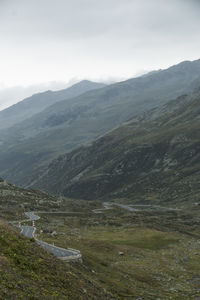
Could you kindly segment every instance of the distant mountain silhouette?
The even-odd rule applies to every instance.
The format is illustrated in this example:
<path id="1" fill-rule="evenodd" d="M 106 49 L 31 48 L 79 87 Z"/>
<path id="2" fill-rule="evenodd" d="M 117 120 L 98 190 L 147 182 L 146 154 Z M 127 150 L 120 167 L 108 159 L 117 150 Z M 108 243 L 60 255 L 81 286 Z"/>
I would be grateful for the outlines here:
<path id="1" fill-rule="evenodd" d="M 84 80 L 68 88 L 62 90 L 56 91 L 50 91 L 50 90 L 40 93 L 36 94 L 21 101 L 0 112 L 0 127 L 1 129 L 10 127 L 17 123 L 29 118 L 35 114 L 40 112 L 44 109 L 53 104 L 62 100 L 66 100 L 77 96 L 87 91 L 103 87 L 105 86 L 105 84 L 92 82 L 87 80 Z"/>

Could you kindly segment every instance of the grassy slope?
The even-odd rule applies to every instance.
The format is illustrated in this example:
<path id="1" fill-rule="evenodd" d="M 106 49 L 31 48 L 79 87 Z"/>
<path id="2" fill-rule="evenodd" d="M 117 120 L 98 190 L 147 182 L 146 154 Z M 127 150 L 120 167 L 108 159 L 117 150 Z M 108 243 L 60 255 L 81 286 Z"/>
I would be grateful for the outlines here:
<path id="1" fill-rule="evenodd" d="M 8 183 L 0 179 L 0 273 L 0 299 L 75 299 L 116 299 L 104 292 L 99 284 L 94 284 L 92 278 L 89 280 L 87 274 L 81 275 L 78 269 L 79 263 L 75 269 L 73 265 L 63 263 L 37 245 L 33 240 L 25 239 L 19 232 L 19 230 L 15 229 L 2 220 L 8 219 L 10 223 L 16 224 L 20 220 L 26 220 L 24 211 L 38 210 L 43 211 L 65 210 L 74 209 L 74 206 L 66 203 L 66 199 L 57 198 L 47 194 L 32 190 L 24 190 Z M 31 225 L 29 221 L 24 221 L 24 224 Z M 81 203 L 75 207 L 81 209 Z M 98 207 L 98 204 L 93 204 L 93 208 Z"/>
<path id="2" fill-rule="evenodd" d="M 76 273 L 72 266 L 66 265 L 49 254 L 38 246 L 34 241 L 25 239 L 15 230 L 7 225 L 3 222 L 0 222 L 0 298 L 3 299 L 72 299 L 111 299 L 112 297 L 108 295 L 100 288 L 87 279 L 83 277 L 80 273 Z"/>
<path id="3" fill-rule="evenodd" d="M 36 180 L 35 186 L 54 193 L 59 193 L 76 198 L 95 199 L 117 199 L 121 201 L 131 201 L 156 204 L 162 202 L 177 204 L 188 201 L 198 201 L 199 197 L 199 175 L 200 163 L 199 156 L 200 144 L 199 131 L 200 125 L 199 112 L 200 94 L 198 91 L 188 96 L 183 96 L 174 101 L 170 102 L 164 106 L 148 112 L 143 115 L 99 139 L 89 146 L 80 148 L 68 154 L 62 156 L 50 164 L 47 172 L 38 181 Z"/>
<path id="4" fill-rule="evenodd" d="M 0 178 L 0 217 L 5 219 L 9 221 L 11 220 L 24 219 L 24 211 L 39 210 L 44 210 L 48 208 L 48 210 L 52 210 L 61 206 L 62 208 L 62 203 L 61 199 L 59 199 L 46 193 L 43 193 L 39 191 L 33 190 L 27 190 L 20 188 L 5 181 Z"/>

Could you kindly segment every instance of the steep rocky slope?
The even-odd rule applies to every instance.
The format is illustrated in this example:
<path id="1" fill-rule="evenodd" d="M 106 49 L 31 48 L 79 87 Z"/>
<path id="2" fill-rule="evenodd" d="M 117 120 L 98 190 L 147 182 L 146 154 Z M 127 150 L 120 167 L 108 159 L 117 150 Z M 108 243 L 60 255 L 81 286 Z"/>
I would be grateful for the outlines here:
<path id="1" fill-rule="evenodd" d="M 68 152 L 85 143 L 93 140 L 126 121 L 141 113 L 166 102 L 191 90 L 200 82 L 200 60 L 192 62 L 185 62 L 162 71 L 154 72 L 144 76 L 108 86 L 97 90 L 88 92 L 76 98 L 66 101 L 62 101 L 49 107 L 42 112 L 8 130 L 0 132 L 1 153 L 0 154 L 0 172 L 1 176 L 12 182 L 22 185 L 27 185 L 30 176 L 37 175 L 40 168 L 44 168 L 49 162 L 60 154 Z"/>
<path id="2" fill-rule="evenodd" d="M 160 107 L 141 115 L 130 122 L 97 140 L 90 145 L 80 148 L 53 161 L 45 172 L 41 174 L 39 179 L 33 181 L 33 185 L 41 189 L 55 193 L 78 198 L 91 199 L 114 199 L 120 201 L 138 202 L 148 204 L 159 204 L 164 202 L 166 204 L 176 204 L 190 201 L 194 202 L 198 201 L 200 193 L 200 137 L 199 133 L 200 125 L 200 91 L 198 88 L 193 94 L 183 96 Z"/>

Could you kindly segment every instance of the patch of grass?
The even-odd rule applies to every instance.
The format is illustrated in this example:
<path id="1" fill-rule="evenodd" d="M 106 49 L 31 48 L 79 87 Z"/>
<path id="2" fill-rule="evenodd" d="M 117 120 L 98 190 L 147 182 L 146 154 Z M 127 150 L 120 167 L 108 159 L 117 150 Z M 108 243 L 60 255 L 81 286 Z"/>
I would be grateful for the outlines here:
<path id="1" fill-rule="evenodd" d="M 133 246 L 137 248 L 153 250 L 158 250 L 164 248 L 165 248 L 169 245 L 178 241 L 178 239 L 172 234 L 161 232 L 155 230 L 136 228 L 138 229 L 122 229 L 116 230 L 115 228 L 105 231 L 105 228 L 97 228 L 99 229 L 94 229 L 93 236 L 95 238 L 98 240 L 108 241 L 115 244 L 120 245 L 124 245 Z"/>
<path id="2" fill-rule="evenodd" d="M 80 250 L 83 256 L 83 264 L 79 265 L 75 264 L 77 271 L 102 286 L 107 290 L 121 299 L 135 299 L 139 298 L 150 299 L 154 299 L 159 298 L 163 300 L 174 299 L 183 300 L 192 300 L 194 296 L 198 296 L 197 287 L 194 283 L 196 276 L 200 271 L 200 265 L 195 253 L 200 252 L 200 245 L 198 242 L 198 237 L 193 236 L 194 230 L 195 216 L 193 219 L 185 212 L 169 211 L 157 208 L 138 212 L 127 212 L 119 208 L 105 211 L 101 214 L 90 214 L 90 217 L 52 215 L 46 216 L 47 220 L 41 218 L 40 223 L 40 228 L 50 227 L 52 230 L 56 230 L 58 235 L 54 237 L 46 233 L 41 234 L 41 238 L 62 247 L 72 247 Z"/>

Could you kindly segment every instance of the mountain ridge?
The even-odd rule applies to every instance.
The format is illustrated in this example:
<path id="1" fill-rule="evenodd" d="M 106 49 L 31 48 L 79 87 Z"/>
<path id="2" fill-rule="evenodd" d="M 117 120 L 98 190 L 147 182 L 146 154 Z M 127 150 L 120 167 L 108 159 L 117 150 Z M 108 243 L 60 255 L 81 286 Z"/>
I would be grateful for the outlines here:
<path id="1" fill-rule="evenodd" d="M 44 175 L 40 174 L 40 178 L 34 182 L 34 186 L 52 193 L 55 193 L 70 197 L 92 200 L 101 199 L 105 201 L 111 199 L 121 201 L 127 201 L 131 203 L 156 204 L 170 203 L 175 204 L 185 202 L 187 197 L 192 201 L 198 201 L 199 189 L 198 185 L 200 170 L 199 158 L 200 146 L 199 134 L 200 120 L 200 112 L 199 108 L 200 98 L 200 92 L 197 88 L 195 92 L 189 95 L 184 95 L 158 108 L 149 111 L 137 117 L 123 126 L 94 141 L 91 145 L 85 146 L 59 157 L 50 164 Z"/>
<path id="2" fill-rule="evenodd" d="M 64 153 L 69 152 L 83 144 L 90 142 L 100 136 L 121 125 L 136 116 L 150 109 L 163 104 L 183 94 L 191 92 L 200 82 L 200 60 L 192 62 L 184 62 L 164 70 L 153 73 L 144 77 L 135 78 L 107 86 L 103 88 L 85 93 L 82 95 L 65 101 L 61 101 L 56 104 L 49 107 L 33 117 L 9 129 L 1 132 L 0 143 L 1 143 L 0 166 L 0 175 L 10 181 L 17 184 L 26 186 L 28 183 L 28 178 L 37 175 L 40 168 L 45 168 L 51 160 Z"/>
<path id="3" fill-rule="evenodd" d="M 90 90 L 100 88 L 106 86 L 106 85 L 102 83 L 98 83 L 87 80 L 83 80 L 67 88 L 61 90 L 55 91 L 49 90 L 42 92 L 31 95 L 33 96 L 28 97 L 9 107 L 1 111 L 0 112 L 0 128 L 2 129 L 11 127 L 17 123 L 29 118 L 35 114 L 39 113 L 44 109 L 53 104 L 60 101 L 75 97 L 81 94 Z"/>

